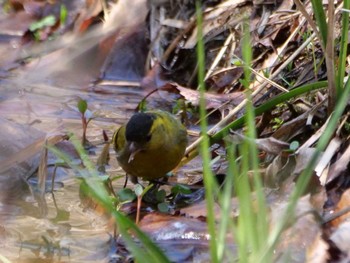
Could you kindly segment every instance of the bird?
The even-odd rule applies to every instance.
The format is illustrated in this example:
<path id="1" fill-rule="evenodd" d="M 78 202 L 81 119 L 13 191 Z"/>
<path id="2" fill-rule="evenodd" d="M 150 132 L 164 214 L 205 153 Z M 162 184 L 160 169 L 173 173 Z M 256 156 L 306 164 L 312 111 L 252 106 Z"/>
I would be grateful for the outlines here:
<path id="1" fill-rule="evenodd" d="M 148 181 L 159 179 L 163 177 L 177 166 L 183 157 L 187 146 L 187 130 L 179 120 L 174 116 L 166 111 L 155 110 L 150 111 L 135 113 L 126 124 L 122 125 L 114 134 L 112 143 L 115 151 L 118 163 L 122 168 L 131 178 L 132 182 L 137 183 L 139 178 Z"/>

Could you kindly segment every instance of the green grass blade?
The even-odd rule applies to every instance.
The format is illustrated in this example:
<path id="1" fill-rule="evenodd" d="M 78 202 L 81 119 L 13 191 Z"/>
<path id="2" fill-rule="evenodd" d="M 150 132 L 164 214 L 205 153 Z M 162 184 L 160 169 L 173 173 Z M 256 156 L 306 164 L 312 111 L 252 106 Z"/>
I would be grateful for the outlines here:
<path id="1" fill-rule="evenodd" d="M 210 245 L 211 261 L 215 263 L 218 262 L 217 246 L 216 233 L 216 227 L 214 211 L 214 193 L 216 193 L 218 188 L 211 169 L 210 164 L 210 149 L 209 138 L 207 134 L 208 127 L 207 123 L 206 114 L 205 85 L 204 81 L 205 73 L 205 60 L 204 53 L 205 55 L 202 30 L 203 20 L 201 8 L 201 1 L 196 0 L 197 31 L 197 37 L 198 41 L 197 46 L 198 72 L 198 78 L 200 94 L 200 108 L 199 106 L 201 120 L 200 125 L 203 136 L 203 139 L 200 145 L 200 150 L 203 161 L 203 177 L 205 188 L 205 193 L 207 208 L 207 223 L 210 236 Z"/>
<path id="2" fill-rule="evenodd" d="M 235 237 L 238 247 L 238 254 L 239 262 L 249 262 L 249 252 L 253 253 L 257 250 L 256 237 L 256 219 L 254 214 L 252 194 L 252 190 L 250 186 L 248 175 L 250 163 L 249 156 L 249 146 L 246 140 L 240 145 L 241 163 L 241 168 L 239 174 L 235 175 L 235 191 L 237 195 L 239 202 L 239 214 L 237 222 Z"/>
<path id="3" fill-rule="evenodd" d="M 153 242 L 148 236 L 139 229 L 137 225 L 124 215 L 118 211 L 114 211 L 113 214 L 115 218 L 120 231 L 128 247 L 138 262 L 154 262 L 163 263 L 170 262 L 168 258 L 164 254 Z M 141 242 L 145 249 L 140 248 L 139 244 L 137 244 L 128 231 L 131 230 Z"/>
<path id="4" fill-rule="evenodd" d="M 325 50 L 326 50 L 327 38 L 327 27 L 326 16 L 323 8 L 322 1 L 318 0 L 311 0 L 317 25 L 318 25 L 319 30 L 322 40 L 321 38 L 321 42 L 324 48 L 322 49 Z"/>
<path id="5" fill-rule="evenodd" d="M 54 147 L 49 147 L 49 150 L 53 152 L 57 156 L 63 160 L 73 169 L 78 172 L 86 183 L 88 188 L 89 194 L 107 210 L 110 213 L 115 217 L 117 226 L 119 231 L 122 235 L 127 247 L 138 262 L 170 262 L 163 252 L 152 241 L 149 237 L 145 234 L 128 218 L 116 210 L 114 205 L 103 183 L 100 179 L 93 163 L 89 159 L 79 140 L 73 136 L 71 140 L 80 156 L 85 168 L 83 169 L 72 162 L 71 158 Z M 143 247 L 139 244 L 129 232 L 130 229 L 142 243 Z"/>
<path id="6" fill-rule="evenodd" d="M 287 210 L 283 217 L 274 228 L 269 237 L 267 242 L 268 246 L 266 250 L 265 255 L 261 258 L 263 259 L 268 252 L 272 253 L 274 248 L 277 243 L 280 236 L 288 221 L 293 214 L 299 198 L 303 193 L 306 189 L 312 175 L 317 162 L 317 160 L 321 153 L 326 147 L 334 133 L 334 132 L 347 104 L 350 94 L 350 81 L 348 80 L 345 86 L 343 94 L 339 99 L 335 108 L 335 110 L 328 123 L 327 128 L 320 138 L 315 153 L 312 157 L 309 164 L 303 172 L 299 177 L 297 181 L 296 185 L 290 199 L 290 203 L 288 205 Z"/>
<path id="7" fill-rule="evenodd" d="M 311 91 L 327 87 L 327 81 L 321 81 L 315 83 L 304 85 L 300 87 L 294 89 L 289 92 L 278 95 L 255 109 L 254 112 L 255 115 L 260 115 L 265 112 L 272 109 L 278 105 L 278 104 L 283 103 L 291 99 Z M 223 128 L 217 133 L 211 136 L 212 143 L 214 142 L 218 142 L 228 134 L 230 129 L 235 130 L 242 127 L 244 125 L 246 117 L 246 113 L 245 115 L 237 119 L 229 124 Z"/>
<path id="8" fill-rule="evenodd" d="M 348 42 L 349 20 L 349 13 L 345 11 L 343 11 L 342 16 L 342 27 L 340 43 L 339 65 L 338 66 L 336 79 L 337 95 L 337 99 L 341 96 L 343 89 L 342 89 L 344 81 L 345 71 L 346 67 L 347 49 Z M 350 0 L 344 0 L 343 7 L 345 9 L 350 9 Z"/>
<path id="9" fill-rule="evenodd" d="M 224 262 L 224 255 L 226 247 L 226 240 L 229 228 L 232 224 L 231 220 L 231 213 L 232 207 L 231 202 L 233 193 L 234 185 L 234 175 L 237 175 L 239 173 L 238 168 L 236 164 L 236 157 L 235 155 L 236 145 L 230 142 L 227 142 L 227 157 L 229 162 L 229 166 L 226 174 L 225 181 L 222 192 L 220 196 L 221 218 L 219 226 L 217 241 L 218 258 L 219 262 Z"/>
<path id="10" fill-rule="evenodd" d="M 265 246 L 265 241 L 269 227 L 267 219 L 267 208 L 266 201 L 260 174 L 259 173 L 259 163 L 257 146 L 254 142 L 257 136 L 256 134 L 255 115 L 252 99 L 252 91 L 249 84 L 250 82 L 251 74 L 249 66 L 252 60 L 252 51 L 250 41 L 249 23 L 247 21 L 244 25 L 244 35 L 242 41 L 242 54 L 245 66 L 247 65 L 244 75 L 246 85 L 246 100 L 247 98 L 245 124 L 247 128 L 246 135 L 247 139 L 243 144 L 242 158 L 243 166 L 241 176 L 242 176 L 241 180 L 244 181 L 243 185 L 245 189 L 240 195 L 240 211 L 245 205 L 242 215 L 242 225 L 245 229 L 241 231 L 246 233 L 248 247 L 246 247 L 247 251 L 241 253 L 249 253 L 249 261 L 254 262 L 259 259 L 260 252 Z M 257 205 L 255 208 L 252 196 L 252 189 L 250 189 L 249 183 L 248 172 L 249 170 L 253 172 L 254 191 L 256 195 Z M 245 200 L 249 200 L 249 204 L 242 204 L 242 202 L 248 202 Z M 252 252 L 248 252 L 250 248 Z"/>

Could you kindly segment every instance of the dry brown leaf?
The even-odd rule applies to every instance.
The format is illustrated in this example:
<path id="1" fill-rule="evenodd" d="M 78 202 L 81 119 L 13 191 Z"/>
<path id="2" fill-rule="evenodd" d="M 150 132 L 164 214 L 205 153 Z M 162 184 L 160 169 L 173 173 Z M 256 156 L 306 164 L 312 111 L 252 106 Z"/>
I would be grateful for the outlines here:
<path id="1" fill-rule="evenodd" d="M 283 182 L 289 178 L 294 179 L 290 177 L 293 175 L 293 170 L 295 169 L 296 161 L 294 157 L 292 156 L 288 157 L 284 157 L 283 154 L 279 154 L 279 155 L 275 157 L 272 163 L 268 166 L 266 170 L 266 174 L 264 179 L 264 183 L 268 186 L 273 187 L 280 186 Z"/>
<path id="2" fill-rule="evenodd" d="M 276 155 L 280 154 L 283 150 L 289 149 L 289 143 L 276 139 L 273 137 L 269 137 L 267 138 L 260 138 L 262 139 L 256 138 L 254 141 L 258 149 L 267 153 L 271 154 Z M 234 133 L 240 140 L 249 139 L 249 138 L 238 133 L 234 132 Z"/>
<path id="3" fill-rule="evenodd" d="M 202 217 L 206 218 L 207 216 L 207 212 L 206 201 L 204 200 L 200 202 L 199 202 L 187 207 L 183 208 L 180 210 L 180 214 L 187 216 L 185 217 L 198 218 Z M 238 201 L 236 198 L 232 198 L 231 203 L 231 214 L 232 218 L 238 214 Z M 216 220 L 220 220 L 221 218 L 221 209 L 219 205 L 215 203 L 214 208 L 214 212 Z"/>
<path id="4" fill-rule="evenodd" d="M 229 101 L 231 106 L 232 105 L 237 105 L 244 99 L 244 95 L 243 92 L 233 92 L 235 93 L 225 94 L 215 94 L 207 93 L 205 94 L 206 100 L 207 105 L 206 106 L 207 109 L 219 109 Z M 168 83 L 163 87 L 160 89 L 165 90 L 177 90 L 187 101 L 192 103 L 195 107 L 199 105 L 199 100 L 200 96 L 199 91 L 183 87 L 176 83 Z"/>
<path id="5" fill-rule="evenodd" d="M 320 181 L 322 185 L 325 185 L 327 179 L 328 173 L 324 174 L 321 173 L 326 169 L 326 167 L 330 165 L 330 162 L 336 152 L 338 152 L 340 146 L 342 141 L 337 135 L 336 137 L 335 137 L 331 140 L 322 156 L 317 165 L 315 168 L 316 175 L 320 177 Z"/>
<path id="6" fill-rule="evenodd" d="M 187 237 L 189 239 L 193 238 L 207 241 L 209 240 L 209 236 L 207 232 L 207 227 L 206 222 L 201 221 L 197 219 L 191 218 L 181 217 L 177 217 L 165 214 L 154 213 L 150 213 L 143 217 L 139 224 L 140 228 L 151 236 L 156 240 L 163 240 L 182 239 Z M 187 233 L 192 233 L 192 237 Z"/>
<path id="7" fill-rule="evenodd" d="M 340 173 L 347 169 L 347 165 L 349 164 L 350 160 L 350 145 L 349 145 L 346 150 L 342 153 L 341 157 L 334 163 L 331 165 L 329 170 L 328 177 L 326 183 L 328 183 L 330 182 L 340 175 Z"/>
<path id="8" fill-rule="evenodd" d="M 94 21 L 94 20 L 102 10 L 102 6 L 101 1 L 95 0 L 91 1 L 86 1 L 86 7 L 81 9 L 80 13 L 77 19 L 76 20 L 74 27 L 74 31 L 77 32 L 81 33 L 85 32 L 88 28 Z"/>
<path id="9" fill-rule="evenodd" d="M 297 263 L 306 261 L 307 256 L 307 252 L 321 234 L 320 222 L 317 221 L 314 214 L 316 212 L 313 208 L 310 202 L 310 196 L 308 195 L 300 199 L 297 204 L 295 216 L 291 219 L 289 228 L 283 232 L 281 237 L 280 242 L 275 251 L 275 255 L 278 260 L 277 262 L 293 262 Z M 287 202 L 278 204 L 272 209 L 272 221 L 271 225 L 276 225 L 273 223 L 281 220 L 281 216 L 287 207 Z"/>
<path id="10" fill-rule="evenodd" d="M 110 12 L 106 20 L 104 25 L 104 29 L 109 30 L 113 30 L 119 28 L 132 27 L 141 23 L 144 22 L 148 12 L 148 6 L 146 0 L 135 0 L 131 2 L 127 0 L 119 0 L 119 1 L 111 5 Z"/>
<path id="11" fill-rule="evenodd" d="M 272 137 L 283 141 L 287 141 L 291 138 L 302 132 L 304 130 L 306 121 L 309 113 L 305 112 L 296 118 L 283 124 L 282 126 L 273 133 Z"/>
<path id="12" fill-rule="evenodd" d="M 151 90 L 162 87 L 167 84 L 167 80 L 166 82 L 163 72 L 162 74 L 162 68 L 159 63 L 156 63 L 152 68 L 152 69 L 147 72 L 146 77 L 145 75 L 141 81 L 140 86 L 146 90 L 153 91 Z"/>
<path id="13" fill-rule="evenodd" d="M 328 252 L 329 246 L 322 237 L 321 233 L 319 233 L 312 244 L 311 245 L 307 250 L 306 261 L 308 263 L 324 263 L 328 262 L 329 257 L 329 253 Z"/>
<path id="14" fill-rule="evenodd" d="M 330 237 L 330 238 L 334 243 L 341 251 L 345 255 L 347 260 L 342 262 L 349 262 L 350 256 L 350 223 L 349 221 L 345 221 L 340 224 L 335 232 L 334 231 Z"/>
<path id="15" fill-rule="evenodd" d="M 324 207 L 326 202 L 328 198 L 326 188 L 320 185 L 321 184 L 315 185 L 318 183 L 319 183 L 316 177 L 314 175 L 311 180 L 313 179 L 317 182 L 309 187 L 313 188 L 310 191 L 312 194 L 310 198 L 310 202 L 314 209 L 320 213 L 321 215 L 324 211 Z"/>
<path id="16" fill-rule="evenodd" d="M 294 174 L 298 175 L 302 173 L 308 166 L 313 155 L 314 153 L 315 155 L 316 149 L 314 148 L 303 148 L 303 149 L 296 151 L 298 152 L 296 155 L 296 166 L 293 172 Z"/>
<path id="17" fill-rule="evenodd" d="M 228 87 L 232 86 L 232 83 L 236 83 L 241 77 L 243 73 L 243 68 L 241 67 L 234 67 L 230 68 L 226 68 L 220 71 L 214 73 L 210 75 L 208 79 L 206 79 L 207 86 L 211 89 L 209 90 L 216 90 L 214 91 L 220 90 L 218 91 L 223 90 Z"/>
<path id="18" fill-rule="evenodd" d="M 251 15 L 253 8 L 251 1 L 241 0 L 227 0 L 213 8 L 209 8 L 203 12 L 203 36 L 206 42 L 209 40 L 231 27 L 233 27 L 238 24 Z M 197 35 L 197 26 L 192 32 L 191 36 L 189 36 L 184 46 L 185 49 L 190 49 L 194 48 L 197 43 L 198 38 Z M 195 20 L 195 17 L 191 18 Z"/>
<path id="19" fill-rule="evenodd" d="M 278 6 L 278 10 L 276 11 L 291 10 L 294 4 L 294 1 L 292 0 L 283 0 L 279 7 Z"/>
<path id="20" fill-rule="evenodd" d="M 312 146 L 314 143 L 318 141 L 318 140 L 324 132 L 328 124 L 330 118 L 328 118 L 328 119 L 322 127 L 315 132 L 317 133 L 314 134 L 301 146 L 299 148 L 296 152 L 297 155 L 299 152 L 304 150 L 304 148 L 308 148 Z"/>
<path id="21" fill-rule="evenodd" d="M 177 217 L 164 214 L 151 213 L 144 217 L 139 224 L 139 227 L 155 241 L 159 247 L 163 249 L 171 262 L 188 262 L 188 260 L 194 258 L 200 262 L 210 262 L 210 257 L 208 251 L 208 246 L 209 236 L 206 222 L 191 218 L 181 217 Z"/>
<path id="22" fill-rule="evenodd" d="M 342 194 L 341 198 L 336 207 L 334 210 L 334 213 L 337 213 L 349 207 L 350 207 L 350 189 L 348 189 Z M 335 227 L 339 226 L 342 223 L 346 221 L 349 221 L 350 217 L 350 212 L 347 213 L 338 217 L 331 222 L 332 226 Z"/>

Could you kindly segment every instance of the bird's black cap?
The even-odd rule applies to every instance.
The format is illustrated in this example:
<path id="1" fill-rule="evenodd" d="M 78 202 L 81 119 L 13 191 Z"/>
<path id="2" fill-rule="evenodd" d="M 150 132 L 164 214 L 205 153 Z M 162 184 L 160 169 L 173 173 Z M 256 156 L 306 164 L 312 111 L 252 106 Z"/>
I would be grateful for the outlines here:
<path id="1" fill-rule="evenodd" d="M 141 142 L 145 142 L 149 140 L 150 138 L 150 131 L 155 117 L 153 114 L 147 113 L 135 113 L 130 119 L 126 126 L 125 134 L 127 142 L 128 141 Z"/>

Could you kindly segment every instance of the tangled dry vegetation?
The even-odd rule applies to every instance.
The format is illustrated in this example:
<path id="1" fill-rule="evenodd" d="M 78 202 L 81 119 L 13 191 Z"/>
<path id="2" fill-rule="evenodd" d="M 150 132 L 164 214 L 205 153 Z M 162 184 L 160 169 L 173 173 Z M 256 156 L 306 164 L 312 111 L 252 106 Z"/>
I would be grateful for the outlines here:
<path id="1" fill-rule="evenodd" d="M 244 119 L 246 100 L 243 80 L 245 67 L 252 73 L 249 85 L 256 116 L 256 145 L 259 150 L 260 172 L 263 177 L 271 218 L 271 225 L 279 220 L 279 212 L 285 208 L 298 176 L 307 168 L 319 139 L 327 127 L 329 118 L 337 103 L 335 84 L 331 81 L 337 74 L 341 32 L 342 28 L 343 2 L 339 1 L 324 4 L 329 24 L 328 39 L 333 45 L 322 43 L 321 31 L 315 21 L 311 1 L 288 0 L 266 1 L 230 0 L 222 1 L 208 0 L 201 3 L 203 14 L 203 40 L 205 44 L 205 63 L 206 107 L 210 128 L 208 132 L 213 142 L 212 155 L 217 161 L 213 167 L 215 174 L 225 173 L 227 162 L 223 156 L 222 139 L 227 133 L 235 142 L 244 140 Z M 27 31 L 21 40 L 23 45 L 30 45 L 29 52 L 32 59 L 39 53 L 34 47 L 56 34 L 63 34 L 51 47 L 50 54 L 60 49 L 69 57 L 68 61 L 44 71 L 45 75 L 70 71 L 76 76 L 77 72 L 72 70 L 74 65 L 79 65 L 79 71 L 89 71 L 89 91 L 104 94 L 110 94 L 116 86 L 134 89 L 148 97 L 150 107 L 181 108 L 182 116 L 188 127 L 195 127 L 190 132 L 192 143 L 187 150 L 187 164 L 197 153 L 199 132 L 195 130 L 199 107 L 197 44 L 198 44 L 195 1 L 186 0 L 176 1 L 151 1 L 135 0 L 132 5 L 125 1 L 103 6 L 104 1 L 91 1 L 83 11 L 71 5 L 71 15 L 63 26 L 58 18 L 54 24 Z M 349 259 L 350 243 L 348 216 L 349 185 L 348 166 L 350 159 L 348 114 L 345 110 L 327 147 L 318 160 L 314 172 L 303 197 L 298 201 L 295 220 L 284 234 L 276 252 L 277 258 L 282 258 L 288 254 L 293 262 L 323 262 Z M 206 216 L 204 209 L 195 205 L 179 212 L 183 216 L 202 218 Z M 9 1 L 13 14 L 34 4 L 26 1 Z M 244 23 L 249 23 L 250 47 L 242 45 Z M 73 58 L 69 55 L 72 48 L 65 48 L 67 42 L 76 46 L 81 45 L 82 52 L 77 52 Z M 252 52 L 252 63 L 246 66 L 241 53 L 248 49 Z M 129 103 L 124 110 L 130 110 L 136 107 L 136 103 Z M 145 230 L 154 231 L 149 223 L 144 223 Z M 191 178 L 191 172 L 184 168 L 182 173 Z M 102 27 L 94 28 L 101 20 L 105 20 Z M 38 9 L 45 10 L 45 5 L 40 2 Z M 348 72 L 347 64 L 344 74 Z M 25 65 L 30 69 L 30 63 Z"/>
<path id="2" fill-rule="evenodd" d="M 313 19 L 314 14 L 311 2 L 289 1 L 231 1 L 204 1 L 201 6 L 203 13 L 203 40 L 205 44 L 205 75 L 207 111 L 211 113 L 208 118 L 211 128 L 208 133 L 216 142 L 221 129 L 244 114 L 245 99 L 245 89 L 242 82 L 245 64 L 242 60 L 242 53 L 247 47 L 243 46 L 243 23 L 249 23 L 253 60 L 249 66 L 252 76 L 249 86 L 256 111 L 257 147 L 260 151 L 261 173 L 264 179 L 271 215 L 271 223 L 279 221 L 279 213 L 285 206 L 294 186 L 293 182 L 308 166 L 318 140 L 326 128 L 330 114 L 334 109 L 336 101 L 332 85 L 321 81 L 334 78 L 339 53 L 341 28 L 342 1 L 325 6 L 329 25 L 328 38 L 334 45 L 323 45 L 320 31 Z M 309 183 L 305 195 L 298 203 L 296 212 L 298 220 L 284 233 L 277 250 L 281 258 L 290 253 L 292 262 L 323 262 L 349 257 L 348 248 L 344 246 L 344 240 L 348 240 L 346 216 L 349 181 L 348 176 L 349 151 L 348 134 L 348 114 L 344 114 L 339 120 L 337 129 L 327 147 L 317 162 L 312 179 Z M 150 42 L 147 64 L 153 66 L 140 83 L 144 89 L 155 89 L 176 94 L 184 100 L 189 108 L 196 109 L 199 103 L 198 84 L 197 80 L 198 66 L 195 49 L 198 40 L 195 8 L 193 1 L 151 1 L 149 15 L 146 24 Z M 242 125 L 230 126 L 231 135 L 237 140 L 242 140 Z M 317 87 L 310 88 L 292 96 L 291 91 L 299 87 L 304 87 L 319 82 Z M 198 139 L 187 148 L 187 156 L 191 156 L 196 150 Z M 222 160 L 214 168 L 217 174 L 224 170 L 226 161 Z M 278 98 L 282 94 L 291 94 L 273 105 L 269 106 L 270 102 Z M 198 210 L 181 211 L 187 216 L 198 215 Z M 220 151 L 213 147 L 212 157 L 220 156 Z M 189 118 L 190 124 L 196 118 L 193 113 Z M 329 60 L 334 61 L 333 65 L 327 64 Z"/>

